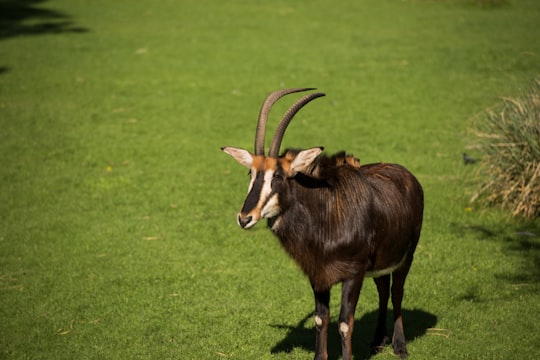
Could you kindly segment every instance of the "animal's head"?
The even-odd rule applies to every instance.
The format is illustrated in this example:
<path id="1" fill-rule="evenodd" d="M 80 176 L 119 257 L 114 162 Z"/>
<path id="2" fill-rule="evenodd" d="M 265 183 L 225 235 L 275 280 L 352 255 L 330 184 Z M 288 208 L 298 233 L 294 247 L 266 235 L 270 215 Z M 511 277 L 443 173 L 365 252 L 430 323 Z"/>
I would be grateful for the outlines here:
<path id="1" fill-rule="evenodd" d="M 282 97 L 288 94 L 315 89 L 309 88 L 300 88 L 275 91 L 268 96 L 263 104 L 259 115 L 255 139 L 255 150 L 253 154 L 247 150 L 233 147 L 222 147 L 223 151 L 230 155 L 242 165 L 250 170 L 250 182 L 247 196 L 241 210 L 238 215 L 238 224 L 243 228 L 248 229 L 252 227 L 262 218 L 272 218 L 280 214 L 279 192 L 286 181 L 299 173 L 309 172 L 315 159 L 324 149 L 320 147 L 297 151 L 287 151 L 284 156 L 279 156 L 280 147 L 286 128 L 296 113 L 305 105 L 314 99 L 326 95 L 322 93 L 313 93 L 303 97 L 290 107 L 283 117 L 276 130 L 269 149 L 268 155 L 265 155 L 265 129 L 268 115 L 273 104 Z"/>

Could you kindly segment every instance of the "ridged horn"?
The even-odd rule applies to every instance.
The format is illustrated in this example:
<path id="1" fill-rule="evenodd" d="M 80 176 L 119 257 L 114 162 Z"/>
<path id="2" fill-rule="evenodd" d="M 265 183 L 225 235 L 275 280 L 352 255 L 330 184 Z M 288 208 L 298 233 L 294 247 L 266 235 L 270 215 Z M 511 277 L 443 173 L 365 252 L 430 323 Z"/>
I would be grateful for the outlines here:
<path id="1" fill-rule="evenodd" d="M 293 93 L 306 91 L 311 90 L 316 90 L 313 88 L 294 88 L 290 89 L 284 89 L 275 91 L 268 95 L 262 106 L 259 114 L 256 132 L 255 141 L 255 155 L 264 155 L 265 141 L 265 130 L 268 117 L 270 111 L 272 106 L 282 97 L 289 94 Z"/>
<path id="2" fill-rule="evenodd" d="M 281 121 L 276 129 L 274 136 L 271 143 L 268 156 L 277 158 L 279 156 L 279 152 L 282 140 L 286 129 L 292 119 L 299 110 L 308 103 L 313 100 L 319 97 L 325 96 L 325 93 L 314 93 L 305 96 L 292 105 L 285 114 Z"/>

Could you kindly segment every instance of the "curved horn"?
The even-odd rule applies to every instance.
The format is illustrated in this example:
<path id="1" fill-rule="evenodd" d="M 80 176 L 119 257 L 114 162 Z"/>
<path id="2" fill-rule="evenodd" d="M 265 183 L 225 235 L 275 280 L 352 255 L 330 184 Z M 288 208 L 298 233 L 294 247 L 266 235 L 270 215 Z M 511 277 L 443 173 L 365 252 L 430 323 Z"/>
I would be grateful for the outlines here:
<path id="1" fill-rule="evenodd" d="M 325 96 L 325 93 L 314 93 L 305 96 L 299 100 L 289 108 L 276 129 L 274 136 L 271 143 L 268 156 L 277 158 L 280 155 L 278 155 L 285 130 L 296 113 L 304 106 L 311 101 L 319 97 Z"/>
<path id="2" fill-rule="evenodd" d="M 264 155 L 264 145 L 265 131 L 267 119 L 271 108 L 273 104 L 277 102 L 280 98 L 288 94 L 305 91 L 312 90 L 316 90 L 313 88 L 293 88 L 291 89 L 287 89 L 279 90 L 275 91 L 268 95 L 262 106 L 259 114 L 256 132 L 255 141 L 255 155 Z"/>

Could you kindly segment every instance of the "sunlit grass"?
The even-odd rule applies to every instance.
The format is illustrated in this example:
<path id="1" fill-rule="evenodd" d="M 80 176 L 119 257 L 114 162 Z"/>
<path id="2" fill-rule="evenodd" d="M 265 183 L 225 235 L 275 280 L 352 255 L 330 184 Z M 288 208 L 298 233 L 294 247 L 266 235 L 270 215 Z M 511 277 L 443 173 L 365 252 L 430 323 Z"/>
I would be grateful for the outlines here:
<path id="1" fill-rule="evenodd" d="M 276 1 L 265 3 L 238 1 L 71 1 L 24 2 L 23 24 L 42 24 L 39 31 L 20 33 L 20 27 L 2 28 L 0 70 L 0 357 L 8 359 L 52 358 L 163 359 L 309 359 L 313 357 L 313 300 L 308 282 L 262 224 L 246 233 L 234 221 L 247 187 L 247 173 L 218 149 L 225 144 L 252 148 L 256 118 L 262 100 L 273 89 L 292 86 L 314 86 L 328 95 L 304 109 L 289 127 L 283 147 L 325 146 L 329 152 L 345 149 L 365 162 L 381 161 L 402 163 L 418 176 L 426 192 L 425 226 L 406 288 L 405 325 L 411 359 L 534 358 L 538 353 L 538 223 L 516 223 L 504 212 L 468 202 L 479 182 L 475 166 L 464 166 L 460 154 L 476 147 L 476 139 L 467 133 L 471 120 L 502 97 L 521 94 L 538 71 L 540 10 L 536 1 L 511 1 L 509 5 L 490 9 L 449 1 L 354 1 L 337 3 Z M 357 359 L 368 358 L 377 301 L 374 285 L 368 280 L 360 296 L 353 347 Z M 337 324 L 339 286 L 332 298 L 333 329 L 330 335 L 330 358 L 339 358 Z M 283 99 L 272 113 L 269 133 L 290 101 Z M 390 357 L 389 348 L 376 358 Z"/>

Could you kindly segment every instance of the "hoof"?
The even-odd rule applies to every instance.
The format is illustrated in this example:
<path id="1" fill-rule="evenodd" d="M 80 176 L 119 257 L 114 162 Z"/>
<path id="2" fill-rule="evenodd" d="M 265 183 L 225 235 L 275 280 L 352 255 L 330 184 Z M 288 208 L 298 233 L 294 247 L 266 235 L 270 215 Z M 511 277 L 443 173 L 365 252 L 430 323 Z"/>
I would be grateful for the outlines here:
<path id="1" fill-rule="evenodd" d="M 383 352 L 384 347 L 390 343 L 390 339 L 386 336 L 385 336 L 381 339 L 374 339 L 374 340 L 371 345 L 371 350 L 372 354 L 376 354 L 381 352 L 382 350 Z"/>
<path id="2" fill-rule="evenodd" d="M 398 342 L 393 344 L 394 352 L 395 355 L 399 356 L 400 359 L 404 359 L 407 358 L 408 354 L 406 346 L 406 344 L 402 342 Z"/>

